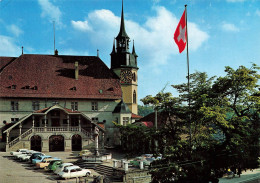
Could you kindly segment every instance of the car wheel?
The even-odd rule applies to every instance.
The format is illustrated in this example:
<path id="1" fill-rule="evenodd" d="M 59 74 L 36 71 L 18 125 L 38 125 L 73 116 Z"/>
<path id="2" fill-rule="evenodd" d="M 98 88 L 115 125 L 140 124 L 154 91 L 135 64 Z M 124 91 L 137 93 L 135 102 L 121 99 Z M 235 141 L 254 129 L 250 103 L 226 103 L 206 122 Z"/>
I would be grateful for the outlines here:
<path id="1" fill-rule="evenodd" d="M 87 177 L 91 175 L 90 174 L 88 171 L 86 174 Z"/>

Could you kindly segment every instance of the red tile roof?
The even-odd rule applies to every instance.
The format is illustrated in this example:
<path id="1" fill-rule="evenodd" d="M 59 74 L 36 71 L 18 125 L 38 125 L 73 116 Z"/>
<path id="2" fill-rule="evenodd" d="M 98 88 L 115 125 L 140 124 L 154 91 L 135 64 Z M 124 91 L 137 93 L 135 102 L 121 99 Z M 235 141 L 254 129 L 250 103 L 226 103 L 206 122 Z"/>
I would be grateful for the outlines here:
<path id="1" fill-rule="evenodd" d="M 122 94 L 119 78 L 107 67 L 99 57 L 91 56 L 70 56 L 38 55 L 34 55 L 24 54 L 13 61 L 0 72 L 1 81 L 0 82 L 0 97 L 13 97 L 44 98 L 62 98 L 85 99 L 120 99 Z M 75 64 L 76 60 L 79 64 L 79 77 L 77 81 L 75 78 Z M 16 89 L 11 88 L 12 85 L 16 85 Z M 6 63 L 8 59 L 4 59 Z"/>
<path id="2" fill-rule="evenodd" d="M 0 57 L 0 72 L 10 63 L 12 63 L 10 62 L 16 59 L 16 57 Z"/>
<path id="3" fill-rule="evenodd" d="M 147 127 L 149 128 L 153 127 L 153 122 L 140 122 L 143 124 Z"/>
<path id="4" fill-rule="evenodd" d="M 132 113 L 131 117 L 135 119 L 140 119 L 144 117 L 142 116 Z"/>

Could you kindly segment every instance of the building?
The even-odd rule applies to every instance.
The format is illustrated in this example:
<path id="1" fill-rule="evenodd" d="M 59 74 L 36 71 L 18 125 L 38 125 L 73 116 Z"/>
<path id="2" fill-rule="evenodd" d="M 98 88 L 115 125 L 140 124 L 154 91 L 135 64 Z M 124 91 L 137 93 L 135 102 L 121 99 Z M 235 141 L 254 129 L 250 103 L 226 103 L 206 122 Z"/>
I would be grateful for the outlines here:
<path id="1" fill-rule="evenodd" d="M 43 151 L 61 151 L 80 150 L 93 144 L 94 140 L 95 132 L 98 133 L 99 144 L 103 147 L 119 145 L 120 143 L 118 131 L 113 122 L 125 125 L 134 121 L 139 118 L 137 108 L 137 57 L 134 46 L 131 54 L 129 51 L 129 38 L 125 30 L 123 7 L 122 5 L 121 25 L 119 33 L 116 39 L 116 47 L 114 41 L 111 57 L 111 68 L 110 70 L 98 56 L 71 56 L 59 55 L 57 50 L 54 55 L 24 54 L 18 57 L 0 57 L 0 74 L 1 78 L 0 103 L 0 116 L 2 130 L 3 134 L 2 138 L 6 151 L 13 150 L 20 148 L 25 148 Z"/>

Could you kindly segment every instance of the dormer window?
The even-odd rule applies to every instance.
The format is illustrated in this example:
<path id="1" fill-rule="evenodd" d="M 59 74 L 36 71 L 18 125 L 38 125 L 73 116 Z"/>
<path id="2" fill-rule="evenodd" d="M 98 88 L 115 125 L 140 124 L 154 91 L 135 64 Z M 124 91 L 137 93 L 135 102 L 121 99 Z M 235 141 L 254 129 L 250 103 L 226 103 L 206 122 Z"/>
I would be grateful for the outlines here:
<path id="1" fill-rule="evenodd" d="M 75 91 L 77 90 L 75 86 L 71 88 L 70 89 L 70 90 Z"/>
<path id="2" fill-rule="evenodd" d="M 11 88 L 12 89 L 14 89 L 12 90 L 16 89 L 16 85 L 12 85 Z"/>
<path id="3" fill-rule="evenodd" d="M 30 89 L 34 90 L 38 90 L 38 88 L 39 87 L 35 86 Z"/>

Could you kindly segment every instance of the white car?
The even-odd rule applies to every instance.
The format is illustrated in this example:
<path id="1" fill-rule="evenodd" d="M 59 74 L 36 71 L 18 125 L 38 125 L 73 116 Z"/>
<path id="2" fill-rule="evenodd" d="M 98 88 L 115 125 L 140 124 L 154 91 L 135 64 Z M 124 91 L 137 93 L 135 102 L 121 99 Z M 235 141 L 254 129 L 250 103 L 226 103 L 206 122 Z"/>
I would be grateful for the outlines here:
<path id="1" fill-rule="evenodd" d="M 10 153 L 11 155 L 24 154 L 29 150 L 25 149 L 19 149 L 16 151 L 11 151 Z"/>
<path id="2" fill-rule="evenodd" d="M 22 161 L 28 161 L 33 153 L 34 153 L 38 152 L 33 150 L 27 150 L 29 151 L 25 154 L 22 154 L 18 156 L 19 160 Z"/>
<path id="3" fill-rule="evenodd" d="M 92 173 L 91 172 L 90 170 L 81 168 L 77 166 L 72 166 L 65 168 L 63 171 L 58 174 L 59 176 L 60 177 L 65 179 L 79 177 L 88 176 Z"/>
<path id="4" fill-rule="evenodd" d="M 64 168 L 72 166 L 75 166 L 71 163 L 62 163 L 62 164 L 58 166 L 54 172 L 56 174 L 58 174 L 64 170 Z"/>

